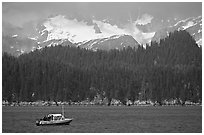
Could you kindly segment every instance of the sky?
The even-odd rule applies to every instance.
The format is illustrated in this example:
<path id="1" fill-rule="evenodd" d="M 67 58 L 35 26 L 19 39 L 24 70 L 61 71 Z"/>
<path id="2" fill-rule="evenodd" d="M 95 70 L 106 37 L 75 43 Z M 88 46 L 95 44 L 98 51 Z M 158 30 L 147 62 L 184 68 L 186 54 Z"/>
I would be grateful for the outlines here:
<path id="1" fill-rule="evenodd" d="M 163 2 L 165 3 L 157 2 L 112 2 L 79 2 L 73 3 L 69 2 L 63 3 L 65 2 L 50 2 L 52 3 L 44 2 L 39 2 L 35 3 L 29 2 L 28 3 L 22 2 L 18 2 L 14 3 L 10 2 L 2 2 L 2 21 L 7 22 L 11 24 L 19 27 L 28 22 L 46 18 L 51 15 L 55 15 L 59 14 L 76 16 L 93 17 L 93 16 L 98 19 L 110 18 L 120 22 L 124 22 L 131 18 L 133 20 L 137 20 L 140 16 L 140 19 L 142 15 L 146 20 L 151 19 L 151 17 L 162 19 L 175 18 L 179 18 L 183 19 L 189 17 L 202 15 L 202 2 L 187 2 L 189 3 L 181 2 L 180 3 L 174 2 Z"/>

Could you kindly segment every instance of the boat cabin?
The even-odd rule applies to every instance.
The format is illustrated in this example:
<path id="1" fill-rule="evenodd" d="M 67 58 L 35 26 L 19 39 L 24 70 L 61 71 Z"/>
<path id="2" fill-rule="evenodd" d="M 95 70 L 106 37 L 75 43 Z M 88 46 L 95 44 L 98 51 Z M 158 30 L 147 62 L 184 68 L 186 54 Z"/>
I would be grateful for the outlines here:
<path id="1" fill-rule="evenodd" d="M 42 119 L 45 121 L 53 121 L 60 120 L 64 120 L 64 116 L 61 114 L 49 114 Z"/>

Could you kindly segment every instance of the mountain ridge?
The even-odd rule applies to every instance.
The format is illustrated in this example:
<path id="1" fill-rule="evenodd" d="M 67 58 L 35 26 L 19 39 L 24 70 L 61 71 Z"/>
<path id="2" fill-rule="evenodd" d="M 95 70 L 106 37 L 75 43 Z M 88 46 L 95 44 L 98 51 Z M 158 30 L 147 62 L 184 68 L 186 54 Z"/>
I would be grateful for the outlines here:
<path id="1" fill-rule="evenodd" d="M 176 31 L 160 41 L 161 43 L 153 42 L 144 49 L 141 45 L 136 49 L 131 47 L 120 50 L 102 51 L 94 51 L 78 47 L 64 46 L 61 45 L 48 47 L 26 54 L 21 55 L 18 57 L 14 57 L 7 54 L 3 54 L 2 63 L 2 99 L 11 102 L 27 101 L 28 102 L 41 100 L 48 101 L 55 101 L 80 102 L 86 100 L 92 101 L 97 94 L 102 92 L 102 96 L 108 100 L 109 104 L 112 99 L 118 100 L 124 104 L 130 99 L 132 103 L 138 100 L 146 101 L 150 101 L 161 104 L 168 100 L 176 99 L 180 100 L 180 104 L 185 103 L 185 101 L 189 101 L 197 103 L 201 103 L 202 99 L 202 48 L 199 48 L 192 36 L 187 31 Z"/>
<path id="2" fill-rule="evenodd" d="M 71 45 L 80 46 L 89 49 L 93 48 L 93 50 L 102 49 L 106 46 L 111 49 L 121 48 L 122 41 L 119 39 L 112 44 L 104 45 L 104 43 L 100 46 L 97 41 L 109 39 L 111 41 L 106 43 L 112 42 L 111 36 L 127 35 L 131 36 L 135 41 L 130 38 L 124 38 L 125 42 L 133 43 L 134 44 L 129 46 L 135 47 L 135 43 L 139 45 L 146 46 L 146 44 L 150 44 L 151 41 L 159 42 L 161 38 L 162 39 L 166 37 L 171 32 L 178 30 L 185 30 L 189 32 L 194 38 L 200 47 L 202 43 L 202 16 L 187 18 L 188 19 L 178 20 L 174 19 L 173 21 L 169 20 L 165 23 L 162 19 L 159 24 L 158 20 L 150 18 L 149 22 L 143 23 L 139 20 L 131 21 L 122 27 L 110 22 L 107 20 L 96 20 L 95 18 L 89 19 L 85 18 L 77 19 L 73 17 L 68 17 L 61 15 L 53 15 L 46 19 L 41 20 L 37 23 L 31 22 L 24 25 L 26 27 L 18 28 L 12 27 L 8 24 L 3 23 L 3 29 L 3 39 L 5 34 L 7 36 L 13 37 L 14 40 L 32 40 L 28 46 L 33 46 L 26 49 L 25 41 L 21 41 L 21 44 L 14 42 L 16 41 L 9 41 L 13 44 L 8 44 L 4 39 L 3 45 L 5 49 L 2 51 L 13 52 L 14 54 L 14 49 L 18 50 L 22 50 L 26 53 L 38 48 L 38 49 L 47 46 L 63 44 L 64 45 L 68 44 Z M 159 26 L 163 26 L 157 30 L 155 28 Z M 92 42 L 91 46 L 87 44 Z M 31 28 L 27 27 L 32 24 Z M 23 53 L 17 53 L 19 55 Z M 16 29 L 12 32 L 11 30 Z M 131 41 L 126 41 L 129 39 Z M 12 40 L 12 38 L 8 39 Z"/>

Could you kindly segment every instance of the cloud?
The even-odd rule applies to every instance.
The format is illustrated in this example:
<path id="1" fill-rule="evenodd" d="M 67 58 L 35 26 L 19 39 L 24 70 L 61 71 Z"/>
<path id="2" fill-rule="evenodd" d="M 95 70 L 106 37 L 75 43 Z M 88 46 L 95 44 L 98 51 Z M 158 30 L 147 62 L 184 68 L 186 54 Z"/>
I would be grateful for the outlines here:
<path id="1" fill-rule="evenodd" d="M 140 18 L 135 21 L 135 23 L 141 25 L 145 25 L 149 23 L 151 23 L 151 21 L 154 17 L 148 14 L 143 14 Z"/>
<path id="2" fill-rule="evenodd" d="M 93 24 L 89 25 L 84 21 L 79 21 L 76 19 L 69 19 L 62 15 L 59 15 L 48 19 L 44 24 L 45 28 L 44 30 L 47 30 L 49 34 L 48 35 L 47 40 L 56 39 L 67 39 L 67 37 L 70 41 L 75 43 L 80 42 L 92 40 L 92 39 L 105 38 L 115 35 L 121 35 L 125 34 L 130 35 L 141 44 L 149 43 L 149 42 L 154 35 L 156 33 L 145 33 L 139 29 L 135 25 L 135 24 L 131 22 L 123 26 L 123 28 L 120 28 L 116 25 L 112 25 L 106 22 L 105 22 L 98 20 L 93 20 Z M 94 26 L 97 25 L 98 29 L 100 32 L 96 34 L 95 31 Z"/>

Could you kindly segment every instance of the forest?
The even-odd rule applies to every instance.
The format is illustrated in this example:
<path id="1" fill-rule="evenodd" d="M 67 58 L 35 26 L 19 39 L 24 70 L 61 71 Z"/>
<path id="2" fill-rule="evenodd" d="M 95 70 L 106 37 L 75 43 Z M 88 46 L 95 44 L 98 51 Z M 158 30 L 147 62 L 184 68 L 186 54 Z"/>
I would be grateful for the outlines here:
<path id="1" fill-rule="evenodd" d="M 127 99 L 133 102 L 137 100 L 149 100 L 160 103 L 164 100 L 175 99 L 180 99 L 183 101 L 202 102 L 202 47 L 198 47 L 195 41 L 187 31 L 176 31 L 170 34 L 165 39 L 161 39 L 159 43 L 153 42 L 145 48 L 142 45 L 137 48 L 125 48 L 121 50 L 114 49 L 107 51 L 100 50 L 96 51 L 89 50 L 77 47 L 65 46 L 54 46 L 48 47 L 15 57 L 5 53 L 2 54 L 2 100 L 6 100 L 10 102 L 29 101 L 36 101 L 40 100 L 49 101 L 71 101 L 75 102 L 82 101 L 87 99 L 91 101 L 98 94 L 100 94 L 108 99 L 109 103 L 113 99 L 120 100 L 124 105 Z"/>

